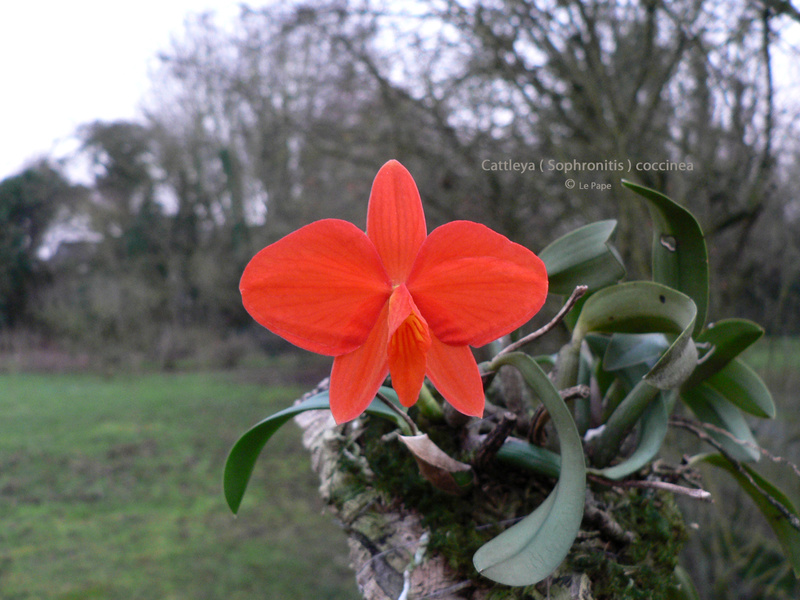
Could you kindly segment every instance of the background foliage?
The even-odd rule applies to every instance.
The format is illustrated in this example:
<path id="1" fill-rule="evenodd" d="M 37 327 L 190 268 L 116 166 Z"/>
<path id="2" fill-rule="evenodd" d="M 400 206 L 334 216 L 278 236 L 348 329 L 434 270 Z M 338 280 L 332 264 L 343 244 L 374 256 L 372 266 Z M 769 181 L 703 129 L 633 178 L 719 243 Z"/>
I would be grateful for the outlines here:
<path id="1" fill-rule="evenodd" d="M 756 320 L 775 333 L 798 331 L 800 284 L 794 262 L 798 255 L 797 121 L 772 55 L 787 46 L 780 32 L 799 18 L 789 4 L 684 2 L 671 3 L 541 2 L 506 0 L 476 5 L 444 0 L 391 7 L 375 0 L 244 7 L 234 26 L 221 29 L 209 14 L 188 21 L 185 33 L 161 54 L 144 120 L 137 122 L 96 122 L 82 126 L 80 159 L 88 163 L 88 180 L 75 184 L 64 167 L 45 160 L 2 182 L 2 323 L 41 327 L 54 334 L 101 344 L 116 341 L 146 352 L 159 343 L 165 353 L 181 352 L 178 332 L 198 323 L 224 333 L 247 324 L 235 289 L 242 267 L 254 252 L 295 227 L 321 217 L 336 216 L 360 223 L 373 172 L 391 156 L 407 165 L 419 183 L 432 225 L 459 217 L 480 221 L 535 250 L 576 226 L 604 218 L 620 220 L 615 241 L 633 278 L 647 271 L 645 212 L 618 183 L 622 177 L 655 188 L 685 204 L 699 218 L 712 250 L 712 272 L 722 275 L 711 299 L 717 319 L 734 314 Z M 610 183 L 610 189 L 567 189 L 567 176 L 584 185 Z M 548 170 L 556 164 L 594 163 L 591 170 Z M 537 164 L 534 172 L 502 167 L 504 161 Z M 637 162 L 660 163 L 654 167 L 636 171 Z M 50 273 L 50 279 L 28 277 L 33 271 Z"/>

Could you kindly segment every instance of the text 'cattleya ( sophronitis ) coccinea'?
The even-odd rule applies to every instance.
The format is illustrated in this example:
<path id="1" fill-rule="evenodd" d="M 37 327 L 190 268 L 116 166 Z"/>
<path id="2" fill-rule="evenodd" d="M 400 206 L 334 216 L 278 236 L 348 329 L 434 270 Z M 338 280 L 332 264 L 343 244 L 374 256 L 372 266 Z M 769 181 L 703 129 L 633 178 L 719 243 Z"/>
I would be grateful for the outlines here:
<path id="1" fill-rule="evenodd" d="M 481 377 L 470 347 L 484 345 L 522 326 L 543 306 L 549 284 L 544 264 L 533 252 L 476 222 L 456 221 L 440 226 L 428 234 L 420 196 L 411 174 L 395 159 L 381 167 L 374 181 L 369 201 L 366 234 L 349 222 L 338 219 L 324 219 L 305 226 L 258 252 L 246 267 L 239 285 L 245 308 L 258 323 L 303 349 L 334 357 L 328 398 L 335 421 L 342 423 L 358 417 L 370 403 L 388 374 L 403 406 L 415 404 L 426 375 L 440 393 L 457 410 L 467 415 L 482 416 L 485 400 Z"/>

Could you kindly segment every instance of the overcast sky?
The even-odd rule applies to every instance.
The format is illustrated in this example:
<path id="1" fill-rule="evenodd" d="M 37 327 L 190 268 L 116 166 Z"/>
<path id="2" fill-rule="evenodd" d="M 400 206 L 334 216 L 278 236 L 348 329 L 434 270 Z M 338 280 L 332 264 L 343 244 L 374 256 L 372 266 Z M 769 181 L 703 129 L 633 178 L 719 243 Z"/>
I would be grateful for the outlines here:
<path id="1" fill-rule="evenodd" d="M 140 101 L 149 87 L 148 73 L 159 50 L 168 48 L 172 35 L 181 35 L 186 16 L 213 10 L 221 23 L 230 22 L 238 13 L 239 0 L 138 0 L 134 2 L 115 2 L 108 0 L 52 0 L 24 1 L 4 1 L 0 13 L 0 180 L 19 171 L 25 164 L 40 156 L 65 153 L 76 144 L 70 138 L 78 126 L 98 119 L 105 120 L 135 118 Z M 256 7 L 264 2 L 249 2 Z"/>
<path id="2" fill-rule="evenodd" d="M 108 0 L 5 0 L 0 11 L 0 180 L 19 171 L 24 165 L 42 156 L 62 156 L 77 146 L 73 134 L 78 126 L 96 120 L 132 119 L 136 117 L 138 108 L 149 87 L 148 74 L 159 51 L 169 47 L 171 36 L 182 35 L 186 17 L 208 11 L 216 12 L 218 24 L 230 23 L 238 14 L 241 0 L 139 0 L 125 3 Z M 778 55 L 776 79 L 784 94 L 796 100 L 798 96 L 798 62 L 796 47 L 789 57 Z M 800 38 L 795 22 L 790 33 L 783 32 L 783 39 L 797 45 Z M 267 4 L 268 0 L 252 0 L 246 3 L 255 6 Z"/>

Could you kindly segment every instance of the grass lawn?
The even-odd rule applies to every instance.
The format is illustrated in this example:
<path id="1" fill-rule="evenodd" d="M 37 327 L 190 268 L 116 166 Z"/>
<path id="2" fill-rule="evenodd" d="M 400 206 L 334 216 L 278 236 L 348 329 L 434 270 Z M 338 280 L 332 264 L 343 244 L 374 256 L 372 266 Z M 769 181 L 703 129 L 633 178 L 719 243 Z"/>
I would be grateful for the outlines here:
<path id="1" fill-rule="evenodd" d="M 289 424 L 276 435 L 262 454 L 238 517 L 233 517 L 224 503 L 221 487 L 223 463 L 232 444 L 250 425 L 287 405 L 308 388 L 255 384 L 247 373 L 193 373 L 102 376 L 95 374 L 0 374 L 0 600 L 75 600 L 205 600 L 350 600 L 359 597 L 347 561 L 345 536 L 322 511 L 313 474 L 297 428 Z M 765 378 L 779 406 L 779 417 L 772 421 L 750 420 L 767 449 L 798 462 L 800 417 L 796 409 L 796 390 L 800 382 L 800 340 L 776 338 L 759 342 L 745 357 Z M 800 499 L 798 480 L 784 469 L 763 460 L 761 466 L 791 497 Z M 727 580 L 727 568 L 707 568 L 708 581 Z M 752 505 L 745 497 L 741 508 L 752 517 Z"/>
<path id="2" fill-rule="evenodd" d="M 284 407 L 303 391 L 299 388 L 261 386 L 241 381 L 235 374 L 193 373 L 128 375 L 105 378 L 99 375 L 0 374 L 0 597 L 5 600 L 166 599 L 296 599 L 343 600 L 357 597 L 353 575 L 347 567 L 345 535 L 323 514 L 316 491 L 317 477 L 312 473 L 296 427 L 289 425 L 279 432 L 262 455 L 238 517 L 234 518 L 224 503 L 221 487 L 222 465 L 231 445 L 251 424 Z"/>

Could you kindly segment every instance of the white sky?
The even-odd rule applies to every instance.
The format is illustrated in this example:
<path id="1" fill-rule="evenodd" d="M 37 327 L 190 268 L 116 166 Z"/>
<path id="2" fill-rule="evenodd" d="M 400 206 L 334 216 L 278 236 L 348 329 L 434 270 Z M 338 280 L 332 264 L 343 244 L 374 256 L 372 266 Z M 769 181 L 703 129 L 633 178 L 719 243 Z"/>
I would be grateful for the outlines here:
<path id="1" fill-rule="evenodd" d="M 19 171 L 26 164 L 42 156 L 60 157 L 77 147 L 73 134 L 78 126 L 96 120 L 132 119 L 136 117 L 139 105 L 149 88 L 148 74 L 158 52 L 169 47 L 171 37 L 182 35 L 186 17 L 208 11 L 217 13 L 217 24 L 226 24 L 234 19 L 243 0 L 140 0 L 124 3 L 111 0 L 0 0 L 0 176 L 0 180 Z M 796 100 L 800 78 L 796 47 L 787 62 L 778 60 L 776 72 L 783 93 Z M 793 22 L 791 34 L 784 32 L 783 40 L 800 40 L 797 24 Z M 252 0 L 243 2 L 255 6 L 266 4 L 267 0 Z"/>
<path id="2" fill-rule="evenodd" d="M 93 121 L 136 118 L 139 103 L 149 88 L 148 74 L 158 52 L 169 47 L 171 36 L 181 36 L 186 16 L 209 11 L 217 13 L 218 23 L 226 23 L 238 15 L 240 0 L 138 0 L 134 2 L 116 2 L 109 0 L 15 0 L 3 2 L 0 8 L 0 180 L 17 173 L 26 164 L 43 155 L 61 155 L 77 145 L 71 137 L 79 125 Z"/>

